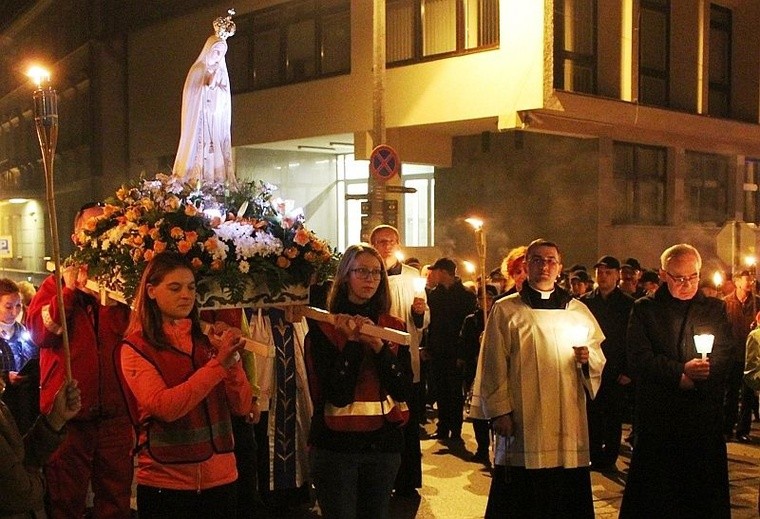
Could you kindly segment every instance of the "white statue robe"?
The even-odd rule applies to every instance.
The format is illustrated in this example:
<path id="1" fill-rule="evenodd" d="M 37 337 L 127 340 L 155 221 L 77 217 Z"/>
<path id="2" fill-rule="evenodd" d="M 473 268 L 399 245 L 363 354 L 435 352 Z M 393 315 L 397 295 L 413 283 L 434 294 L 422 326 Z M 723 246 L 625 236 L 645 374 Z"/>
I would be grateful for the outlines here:
<path id="1" fill-rule="evenodd" d="M 477 376 L 479 403 L 486 418 L 493 418 L 512 412 L 514 427 L 513 438 L 497 437 L 494 463 L 535 469 L 561 467 L 566 468 L 586 467 L 590 463 L 585 387 L 593 399 L 599 389 L 605 358 L 600 346 L 605 336 L 592 314 L 582 302 L 572 299 L 565 309 L 533 309 L 521 299 L 518 293 L 496 302 L 487 321 L 478 363 Z M 588 375 L 577 365 L 572 347 L 566 332 L 570 326 L 585 325 L 589 330 L 589 337 L 585 345 L 589 348 Z"/>
<path id="2" fill-rule="evenodd" d="M 410 352 L 414 383 L 420 383 L 420 354 L 419 349 L 424 329 L 430 324 L 430 310 L 426 308 L 423 318 L 423 323 L 420 329 L 416 327 L 411 309 L 415 296 L 420 297 L 426 300 L 426 293 L 424 289 L 419 293 L 415 294 L 414 280 L 420 278 L 418 271 L 412 267 L 402 264 L 402 269 L 400 274 L 388 276 L 391 301 L 390 314 L 404 321 L 406 325 L 406 330 L 411 336 Z"/>

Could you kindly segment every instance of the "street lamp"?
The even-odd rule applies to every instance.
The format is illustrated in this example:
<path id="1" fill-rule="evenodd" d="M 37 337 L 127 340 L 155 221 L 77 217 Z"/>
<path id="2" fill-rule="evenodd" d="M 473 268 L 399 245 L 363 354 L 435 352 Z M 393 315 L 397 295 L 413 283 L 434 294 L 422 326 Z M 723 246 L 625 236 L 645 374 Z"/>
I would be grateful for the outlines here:
<path id="1" fill-rule="evenodd" d="M 476 245 L 480 266 L 480 275 L 481 281 L 480 286 L 482 302 L 481 302 L 484 320 L 484 326 L 487 319 L 487 302 L 486 279 L 486 239 L 484 229 L 484 224 L 483 220 L 475 217 L 468 217 L 465 221 L 472 226 L 475 232 L 476 240 Z"/>
<path id="2" fill-rule="evenodd" d="M 56 91 L 50 84 L 50 75 L 48 71 L 40 67 L 34 66 L 26 74 L 35 82 L 36 88 L 33 93 L 34 118 L 42 157 L 46 183 L 47 205 L 50 224 L 57 293 L 57 300 L 61 325 L 66 380 L 71 380 L 70 352 L 67 325 L 64 306 L 60 254 L 60 248 L 56 208 L 53 169 L 59 129 L 58 110 L 58 95 Z"/>

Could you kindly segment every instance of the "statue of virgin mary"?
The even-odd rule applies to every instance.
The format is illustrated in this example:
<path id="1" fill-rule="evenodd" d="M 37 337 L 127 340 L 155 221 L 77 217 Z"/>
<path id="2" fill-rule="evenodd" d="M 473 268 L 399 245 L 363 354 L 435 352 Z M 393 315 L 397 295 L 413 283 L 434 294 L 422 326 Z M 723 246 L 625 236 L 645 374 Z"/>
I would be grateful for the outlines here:
<path id="1" fill-rule="evenodd" d="M 234 13 L 231 9 L 227 18 L 219 18 L 214 22 L 215 34 L 208 38 L 199 56 L 190 69 L 183 87 L 181 126 L 181 134 L 172 175 L 192 184 L 198 181 L 205 183 L 235 183 L 234 168 L 231 155 L 231 97 L 229 77 L 225 59 L 227 48 L 226 39 L 235 33 L 235 25 L 231 18 Z"/>

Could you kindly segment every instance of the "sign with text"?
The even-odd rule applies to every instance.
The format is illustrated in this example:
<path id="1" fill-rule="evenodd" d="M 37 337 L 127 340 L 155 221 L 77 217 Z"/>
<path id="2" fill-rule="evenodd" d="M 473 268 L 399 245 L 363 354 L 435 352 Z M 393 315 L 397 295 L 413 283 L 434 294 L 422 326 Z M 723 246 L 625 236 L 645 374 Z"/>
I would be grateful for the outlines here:
<path id="1" fill-rule="evenodd" d="M 0 258 L 13 258 L 12 241 L 12 236 L 0 236 Z"/>

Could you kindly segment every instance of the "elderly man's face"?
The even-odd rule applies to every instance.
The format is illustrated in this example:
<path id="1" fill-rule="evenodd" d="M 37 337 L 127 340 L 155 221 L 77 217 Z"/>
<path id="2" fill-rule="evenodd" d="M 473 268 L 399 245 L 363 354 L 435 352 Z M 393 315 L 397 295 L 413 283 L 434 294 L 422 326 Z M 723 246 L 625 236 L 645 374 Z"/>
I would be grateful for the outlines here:
<path id="1" fill-rule="evenodd" d="M 667 284 L 669 291 L 674 298 L 684 300 L 689 300 L 695 296 L 699 288 L 699 267 L 697 257 L 691 254 L 686 254 L 669 259 L 665 269 L 660 269 L 660 278 Z"/>

